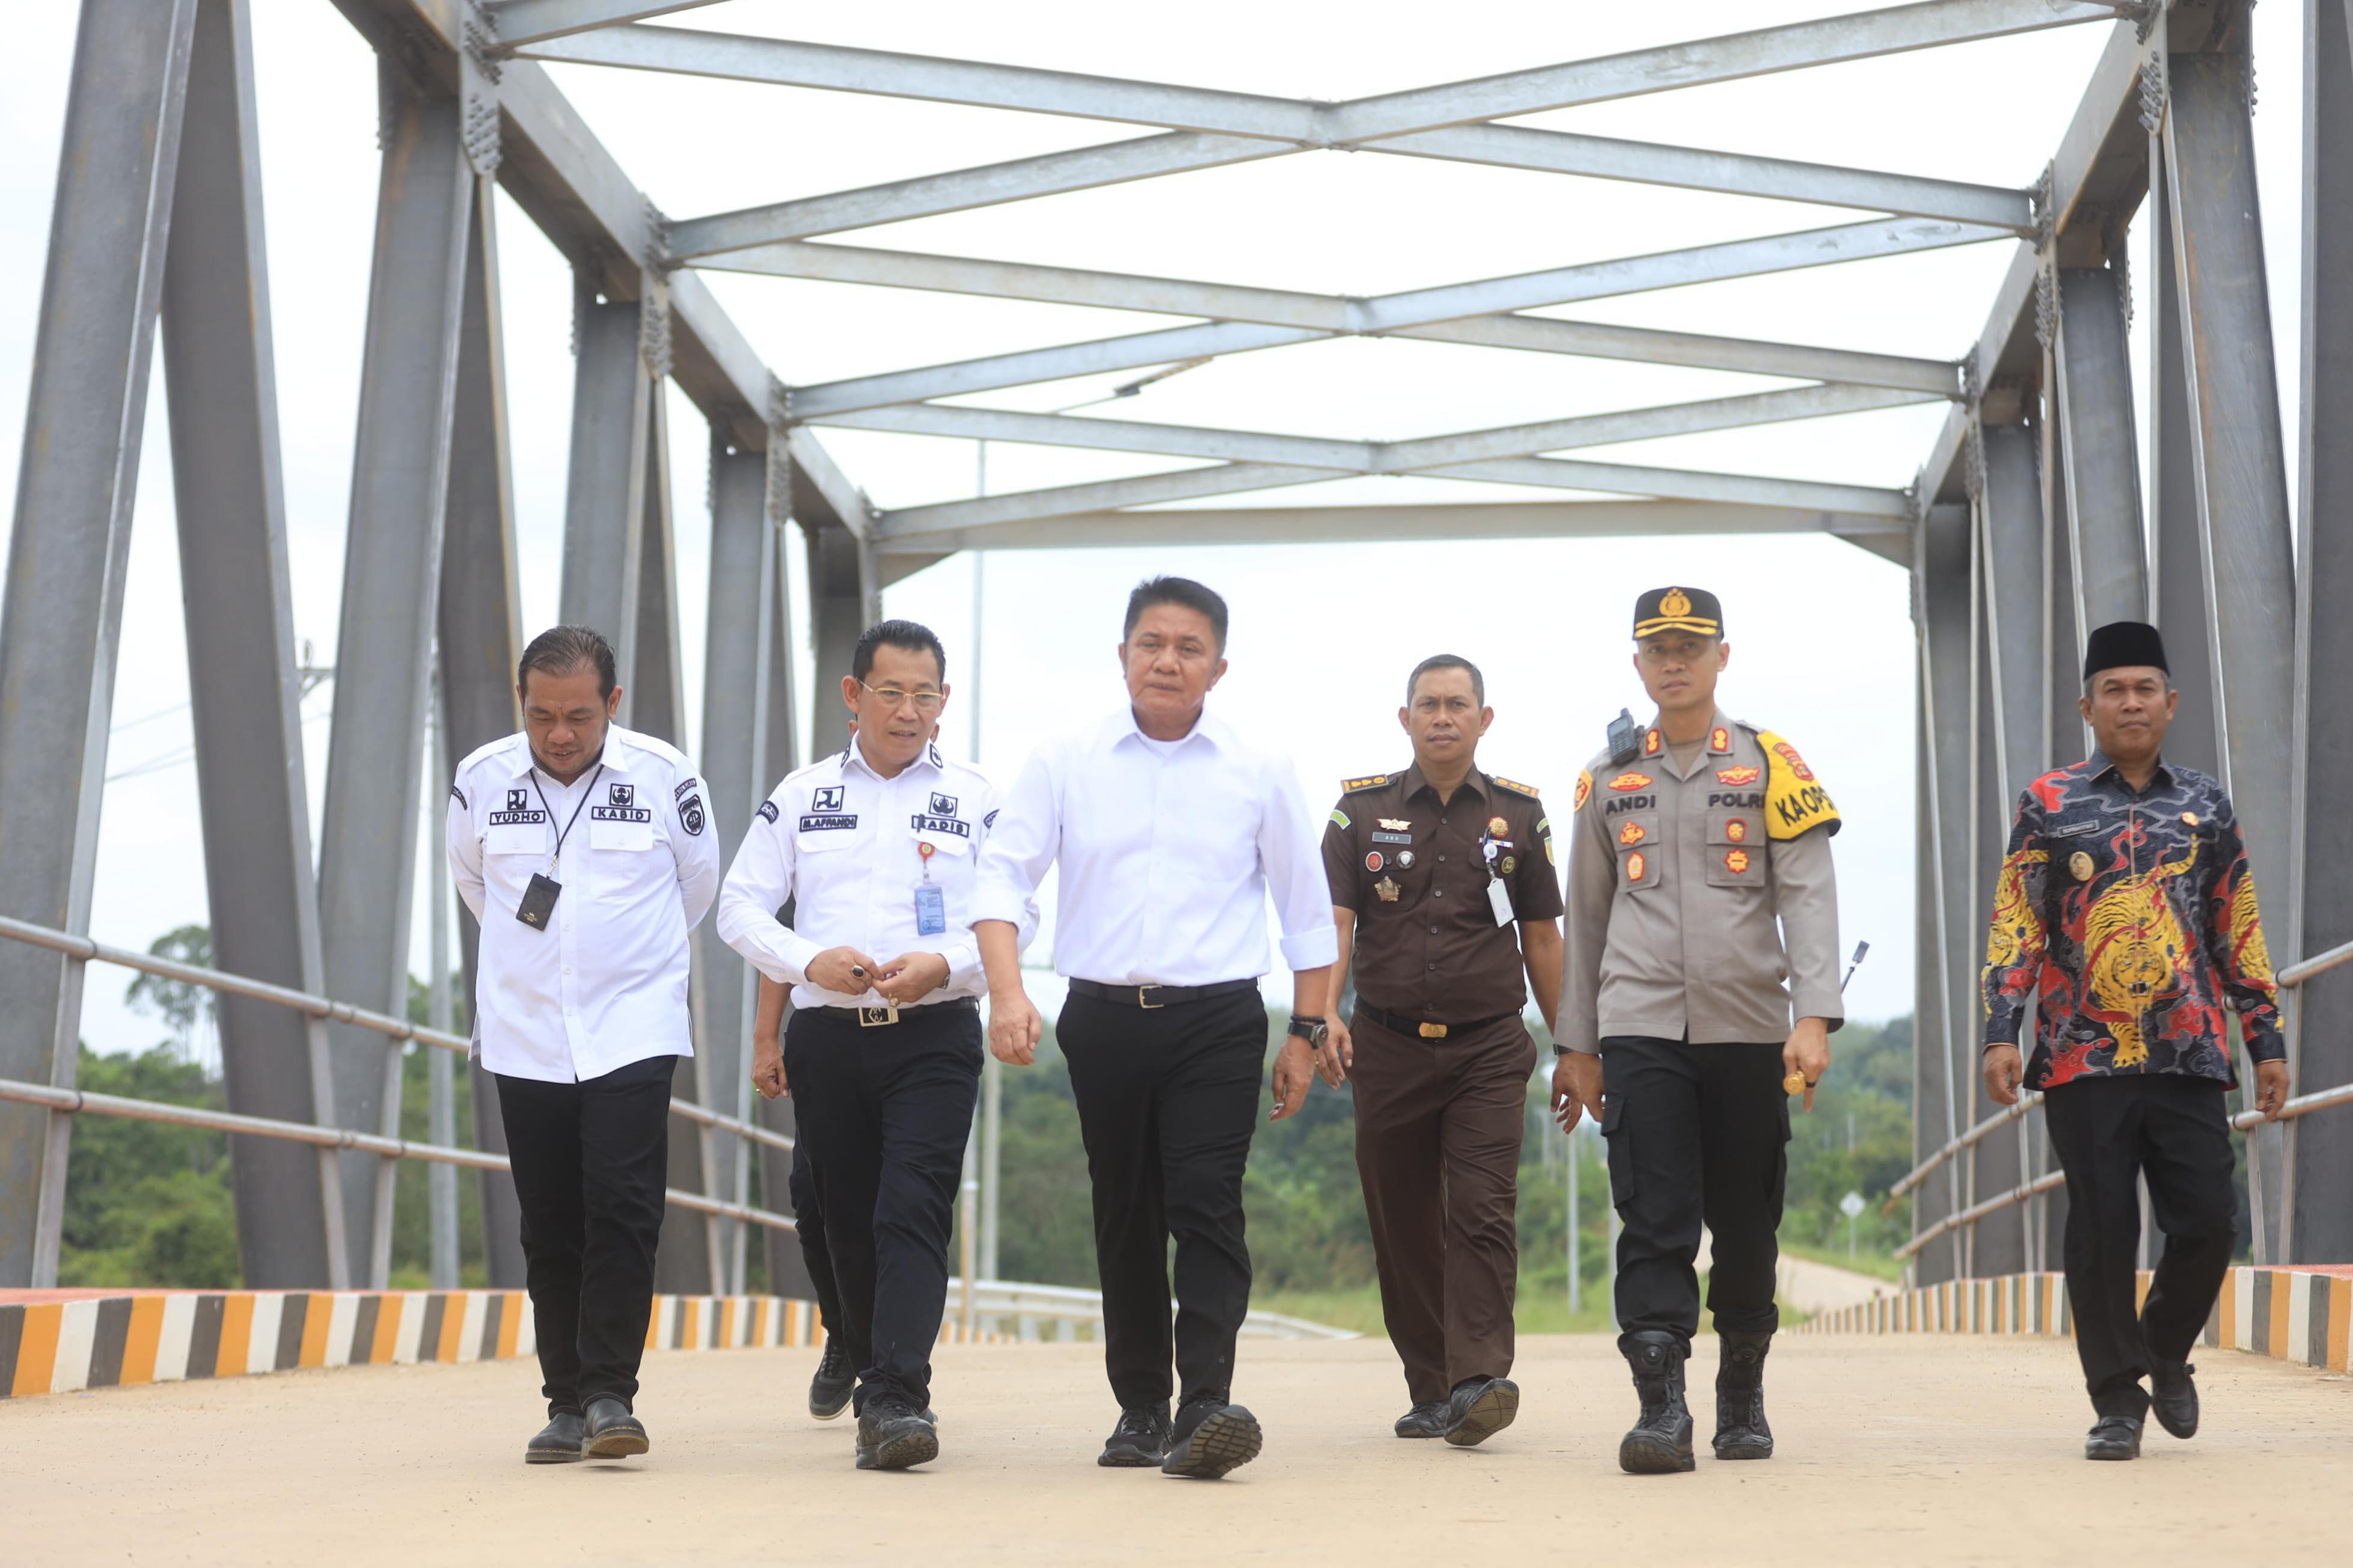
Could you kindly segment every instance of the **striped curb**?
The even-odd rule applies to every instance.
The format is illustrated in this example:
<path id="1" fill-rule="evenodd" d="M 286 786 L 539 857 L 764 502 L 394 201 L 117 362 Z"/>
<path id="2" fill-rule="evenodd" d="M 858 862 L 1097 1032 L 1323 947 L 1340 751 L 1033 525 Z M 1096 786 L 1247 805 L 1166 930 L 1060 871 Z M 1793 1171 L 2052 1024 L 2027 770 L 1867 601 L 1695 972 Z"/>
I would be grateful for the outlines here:
<path id="1" fill-rule="evenodd" d="M 532 1313 L 522 1291 L 390 1292 L 154 1291 L 0 1291 L 0 1398 L 293 1370 L 351 1365 L 514 1359 L 536 1353 Z M 776 1298 L 662 1296 L 655 1298 L 646 1341 L 649 1351 L 812 1346 L 824 1339 L 814 1303 Z M 943 1339 L 955 1338 L 953 1323 L 944 1326 Z"/>
<path id="2" fill-rule="evenodd" d="M 2200 1340 L 2207 1347 L 2234 1349 L 2331 1371 L 2353 1371 L 2353 1265 L 2302 1267 L 2236 1266 L 2230 1269 Z M 2073 1327 L 2062 1274 L 2036 1273 L 1952 1281 L 1899 1291 L 1815 1315 L 1795 1330 L 1803 1333 L 1964 1333 L 2067 1335 Z M 2140 1271 L 2137 1295 L 2144 1300 L 2153 1276 Z"/>

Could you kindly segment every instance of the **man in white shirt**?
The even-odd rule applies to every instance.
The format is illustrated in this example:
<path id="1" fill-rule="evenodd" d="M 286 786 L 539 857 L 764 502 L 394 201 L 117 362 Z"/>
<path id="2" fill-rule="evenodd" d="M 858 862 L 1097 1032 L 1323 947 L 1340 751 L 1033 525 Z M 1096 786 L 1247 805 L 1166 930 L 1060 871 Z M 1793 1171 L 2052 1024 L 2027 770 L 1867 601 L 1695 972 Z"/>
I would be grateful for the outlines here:
<path id="1" fill-rule="evenodd" d="M 675 1061 L 691 1054 L 689 932 L 709 908 L 719 882 L 719 858 L 698 777 L 676 747 L 612 723 L 621 698 L 611 646 L 594 630 L 559 625 L 531 641 L 518 668 L 524 731 L 479 749 L 459 764 L 450 792 L 445 841 L 456 886 L 480 927 L 472 1021 L 475 1053 L 496 1079 L 516 1191 L 550 1424 L 526 1446 L 527 1462 L 556 1463 L 647 1452 L 647 1433 L 631 1410 L 652 1299 L 655 1254 L 665 1207 L 668 1117 Z"/>
<path id="2" fill-rule="evenodd" d="M 1160 1467 L 1170 1476 L 1216 1479 L 1257 1456 L 1262 1438 L 1257 1419 L 1229 1400 L 1236 1335 L 1246 1315 L 1251 1277 L 1240 1199 L 1269 1031 L 1256 980 L 1271 967 L 1264 909 L 1271 887 L 1281 916 L 1282 960 L 1293 972 L 1293 1018 L 1274 1067 L 1274 1116 L 1281 1119 L 1303 1105 L 1326 1025 L 1318 1012 L 1337 943 L 1315 834 L 1290 761 L 1252 748 L 1204 711 L 1206 695 L 1226 671 L 1227 606 L 1218 594 L 1189 579 L 1162 577 L 1142 583 L 1130 597 L 1120 652 L 1129 701 L 1113 718 L 1038 749 L 1011 791 L 983 861 L 976 930 L 988 975 L 991 1051 L 1010 1065 L 1033 1062 L 1043 1022 L 1020 984 L 1015 922 L 1050 866 L 1062 869 L 1055 965 L 1071 985 L 1056 1033 L 1069 1063 L 1092 1181 L 1109 1379 L 1123 1413 L 1099 1464 Z M 1176 1419 L 1169 1421 L 1172 1352 L 1182 1383 Z M 1174 1238 L 1176 1313 L 1172 1333 L 1167 1247 Z"/>
<path id="3" fill-rule="evenodd" d="M 977 1005 L 985 980 L 972 930 L 975 859 L 997 815 L 993 788 L 977 770 L 946 760 L 931 738 L 947 698 L 944 650 L 934 633 L 913 621 L 888 620 L 861 634 L 841 693 L 857 723 L 849 748 L 787 776 L 758 810 L 723 885 L 717 930 L 769 980 L 794 988 L 784 1043 L 756 1037 L 753 1082 L 768 1097 L 790 1091 L 839 1300 L 838 1332 L 857 1372 L 857 1467 L 898 1470 L 937 1457 L 928 1360 L 944 1313 L 949 1233 L 983 1058 Z M 1035 931 L 1034 906 L 1021 916 L 1021 940 Z M 789 902 L 795 913 L 789 927 L 776 914 Z"/>

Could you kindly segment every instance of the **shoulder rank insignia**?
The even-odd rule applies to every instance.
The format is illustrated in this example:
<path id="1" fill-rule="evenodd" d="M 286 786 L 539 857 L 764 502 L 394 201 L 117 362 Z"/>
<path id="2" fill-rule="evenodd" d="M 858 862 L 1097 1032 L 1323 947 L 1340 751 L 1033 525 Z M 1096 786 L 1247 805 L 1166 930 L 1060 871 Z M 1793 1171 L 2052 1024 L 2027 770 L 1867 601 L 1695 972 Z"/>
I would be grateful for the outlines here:
<path id="1" fill-rule="evenodd" d="M 1725 726 L 1716 726 L 1711 731 L 1710 741 L 1710 750 L 1718 754 L 1729 753 L 1731 747 L 1730 731 Z"/>
<path id="2" fill-rule="evenodd" d="M 1767 756 L 1767 792 L 1766 811 L 1768 838 L 1778 842 L 1794 840 L 1820 826 L 1834 835 L 1841 824 L 1837 810 L 1818 779 L 1794 747 L 1773 732 L 1759 730 L 1756 735 Z"/>
<path id="3" fill-rule="evenodd" d="M 1388 785 L 1394 776 L 1387 773 L 1344 779 L 1341 786 L 1344 794 L 1353 793 L 1382 787 Z"/>
<path id="4" fill-rule="evenodd" d="M 1594 779 L 1590 768 L 1580 770 L 1575 788 L 1572 808 L 1572 813 L 1581 811 L 1591 796 Z"/>
<path id="5" fill-rule="evenodd" d="M 1539 794 L 1537 788 L 1498 776 L 1489 775 L 1490 780 L 1498 788 L 1533 799 L 1537 798 Z"/>

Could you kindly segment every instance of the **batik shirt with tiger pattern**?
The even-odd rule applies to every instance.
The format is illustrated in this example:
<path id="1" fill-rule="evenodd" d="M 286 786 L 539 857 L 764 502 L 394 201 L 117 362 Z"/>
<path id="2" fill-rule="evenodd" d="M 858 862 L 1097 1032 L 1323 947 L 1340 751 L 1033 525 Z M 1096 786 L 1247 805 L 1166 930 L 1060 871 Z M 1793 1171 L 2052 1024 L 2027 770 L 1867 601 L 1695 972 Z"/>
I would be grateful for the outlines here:
<path id="1" fill-rule="evenodd" d="M 2235 1087 L 2239 1079 L 2224 1012 L 2233 1011 L 2252 1060 L 2284 1059 L 2276 987 L 2257 911 L 2255 889 L 2232 805 L 2217 779 L 2193 769 L 2159 763 L 2145 789 L 2135 790 L 2116 764 L 2098 755 L 2036 779 L 2021 795 L 1996 892 L 1982 984 L 1986 1044 L 2021 1044 L 2030 1005 L 2037 1015 L 2024 1081 L 2037 1090 L 2089 1077 L 2165 1073 L 2211 1079 Z"/>

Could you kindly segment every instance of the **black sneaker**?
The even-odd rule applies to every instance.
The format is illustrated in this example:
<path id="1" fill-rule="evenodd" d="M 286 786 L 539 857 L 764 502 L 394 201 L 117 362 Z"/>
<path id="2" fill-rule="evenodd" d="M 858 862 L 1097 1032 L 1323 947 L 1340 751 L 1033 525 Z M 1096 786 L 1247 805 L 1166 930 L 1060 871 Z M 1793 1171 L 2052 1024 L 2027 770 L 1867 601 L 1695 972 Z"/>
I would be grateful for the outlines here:
<path id="1" fill-rule="evenodd" d="M 1507 1378 L 1472 1378 L 1455 1387 L 1446 1408 L 1446 1424 L 1442 1436 L 1450 1446 L 1474 1446 L 1514 1422 L 1521 1398 L 1516 1384 Z"/>
<path id="2" fill-rule="evenodd" d="M 2197 1368 L 2185 1361 L 2155 1361 L 2151 1366 L 2150 1382 L 2152 1409 L 2163 1429 L 2178 1439 L 2189 1439 L 2196 1434 L 2200 1421 L 2199 1396 L 2192 1376 Z"/>
<path id="3" fill-rule="evenodd" d="M 902 1399 L 884 1397 L 871 1400 L 857 1422 L 856 1467 L 860 1469 L 897 1470 L 936 1459 L 939 1448 L 935 1427 L 927 1412 L 918 1412 Z"/>
<path id="4" fill-rule="evenodd" d="M 2139 1456 L 2144 1424 L 2142 1420 L 2117 1415 L 2101 1417 L 2089 1433 L 2085 1444 L 2086 1459 L 2117 1461 L 2137 1459 Z"/>
<path id="5" fill-rule="evenodd" d="M 1418 1402 L 1394 1424 L 1394 1431 L 1397 1437 L 1417 1439 L 1437 1438 L 1445 1436 L 1449 1419 L 1450 1403 L 1446 1401 Z"/>
<path id="6" fill-rule="evenodd" d="M 825 1340 L 820 1362 L 810 1383 L 807 1399 L 808 1413 L 817 1420 L 828 1421 L 839 1417 L 849 1404 L 856 1381 L 856 1370 L 851 1366 L 845 1342 L 838 1336 L 828 1335 Z"/>
<path id="7" fill-rule="evenodd" d="M 1097 1462 L 1103 1467 L 1146 1467 L 1161 1466 L 1166 1456 L 1171 1439 L 1171 1425 L 1165 1407 L 1141 1407 L 1124 1410 Z"/>
<path id="8" fill-rule="evenodd" d="M 1188 1405 L 1180 1413 L 1169 1451 L 1161 1467 L 1164 1474 L 1183 1478 L 1219 1479 L 1258 1457 L 1262 1446 L 1262 1433 L 1257 1419 L 1243 1406 L 1203 1399 Z"/>

